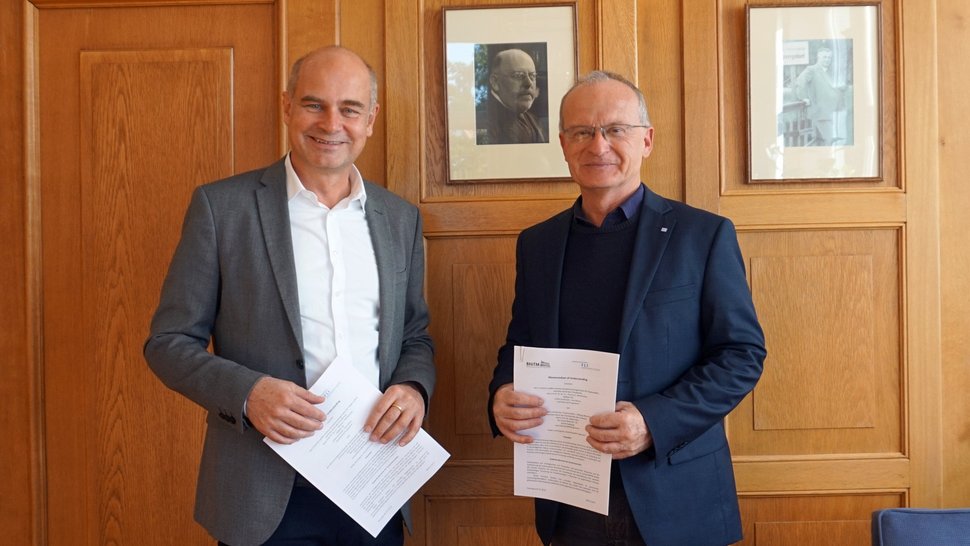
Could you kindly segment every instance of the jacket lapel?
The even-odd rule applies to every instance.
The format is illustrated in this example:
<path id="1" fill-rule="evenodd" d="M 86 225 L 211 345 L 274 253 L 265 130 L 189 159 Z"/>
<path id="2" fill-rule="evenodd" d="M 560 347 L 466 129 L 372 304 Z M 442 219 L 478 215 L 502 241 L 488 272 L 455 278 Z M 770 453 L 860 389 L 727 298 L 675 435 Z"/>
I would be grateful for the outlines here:
<path id="1" fill-rule="evenodd" d="M 536 309 L 548 310 L 548 314 L 540 313 L 542 320 L 536 320 L 530 326 L 537 334 L 537 346 L 557 347 L 559 343 L 559 335 L 560 297 L 564 259 L 571 223 L 574 216 L 570 208 L 556 216 L 548 226 L 549 233 L 540 239 L 544 244 L 539 250 L 539 259 L 530 261 L 530 266 L 538 270 L 530 277 L 541 280 L 539 285 L 530 287 L 536 298 Z"/>
<path id="2" fill-rule="evenodd" d="M 294 336 L 302 350 L 303 344 L 299 308 L 298 288 L 289 222 L 285 169 L 283 161 L 279 161 L 268 168 L 264 173 L 261 180 L 263 186 L 256 191 L 256 198 L 258 213 L 271 269 Z"/>
<path id="3" fill-rule="evenodd" d="M 364 208 L 367 225 L 369 229 L 377 266 L 379 287 L 379 325 L 392 324 L 396 311 L 397 300 L 392 293 L 395 282 L 395 272 L 405 269 L 405 264 L 396 264 L 389 220 L 385 205 L 378 192 L 368 189 Z M 379 331 L 378 346 L 378 360 L 380 372 L 380 384 L 383 385 L 391 370 L 388 351 L 392 344 L 390 337 L 393 329 L 381 327 Z"/>
<path id="4" fill-rule="evenodd" d="M 625 297 L 618 344 L 620 354 L 622 354 L 634 324 L 639 314 L 668 242 L 676 224 L 676 219 L 669 213 L 672 209 L 663 199 L 646 187 L 642 204 Z"/>

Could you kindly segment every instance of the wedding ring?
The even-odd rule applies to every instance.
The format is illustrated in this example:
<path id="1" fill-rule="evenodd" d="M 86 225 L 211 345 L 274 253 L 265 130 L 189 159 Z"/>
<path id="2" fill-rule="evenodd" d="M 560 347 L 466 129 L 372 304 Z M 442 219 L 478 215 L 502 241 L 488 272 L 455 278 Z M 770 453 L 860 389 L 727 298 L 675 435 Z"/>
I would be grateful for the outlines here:
<path id="1" fill-rule="evenodd" d="M 391 404 L 391 407 L 397 408 L 403 415 L 404 410 L 405 409 L 401 406 L 397 404 Z"/>

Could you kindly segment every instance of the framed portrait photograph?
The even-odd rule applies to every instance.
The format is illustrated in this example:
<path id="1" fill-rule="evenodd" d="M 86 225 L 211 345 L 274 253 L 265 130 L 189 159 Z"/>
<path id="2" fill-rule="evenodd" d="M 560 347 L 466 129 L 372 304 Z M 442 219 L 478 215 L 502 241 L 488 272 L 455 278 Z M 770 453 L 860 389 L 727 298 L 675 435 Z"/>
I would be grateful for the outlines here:
<path id="1" fill-rule="evenodd" d="M 448 183 L 493 182 L 508 182 L 541 179 L 548 180 L 569 179 L 569 174 L 558 140 L 559 102 L 575 80 L 577 65 L 575 3 L 536 6 L 472 8 L 443 8 L 445 70 L 448 176 Z"/>
<path id="2" fill-rule="evenodd" d="M 881 140 L 882 100 L 880 52 L 881 36 L 879 5 L 874 4 L 823 6 L 748 6 L 748 12 L 749 182 L 806 180 L 871 180 L 881 178 Z"/>

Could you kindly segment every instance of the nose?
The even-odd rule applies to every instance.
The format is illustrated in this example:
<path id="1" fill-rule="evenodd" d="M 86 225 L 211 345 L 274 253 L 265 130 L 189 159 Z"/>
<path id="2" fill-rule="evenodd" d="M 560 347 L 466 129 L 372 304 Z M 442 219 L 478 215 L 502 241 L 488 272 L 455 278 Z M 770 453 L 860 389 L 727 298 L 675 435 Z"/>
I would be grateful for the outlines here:
<path id="1" fill-rule="evenodd" d="M 317 125 L 326 132 L 331 133 L 339 131 L 341 123 L 339 111 L 335 108 L 325 108 L 318 115 Z"/>
<path id="2" fill-rule="evenodd" d="M 589 142 L 589 148 L 593 150 L 605 151 L 610 149 L 610 142 L 605 135 L 605 128 L 603 127 L 595 126 L 593 138 Z"/>

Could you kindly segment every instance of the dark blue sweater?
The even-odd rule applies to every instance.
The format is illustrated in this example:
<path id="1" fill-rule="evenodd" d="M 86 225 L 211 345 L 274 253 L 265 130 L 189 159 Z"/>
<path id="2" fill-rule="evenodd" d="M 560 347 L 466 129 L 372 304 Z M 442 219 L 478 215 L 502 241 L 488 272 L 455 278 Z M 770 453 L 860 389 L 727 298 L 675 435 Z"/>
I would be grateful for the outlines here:
<path id="1" fill-rule="evenodd" d="M 560 347 L 568 348 L 618 352 L 619 330 L 639 214 L 631 220 L 626 220 L 614 225 L 598 228 L 583 222 L 574 221 L 569 234 L 564 260 L 560 299 Z"/>

